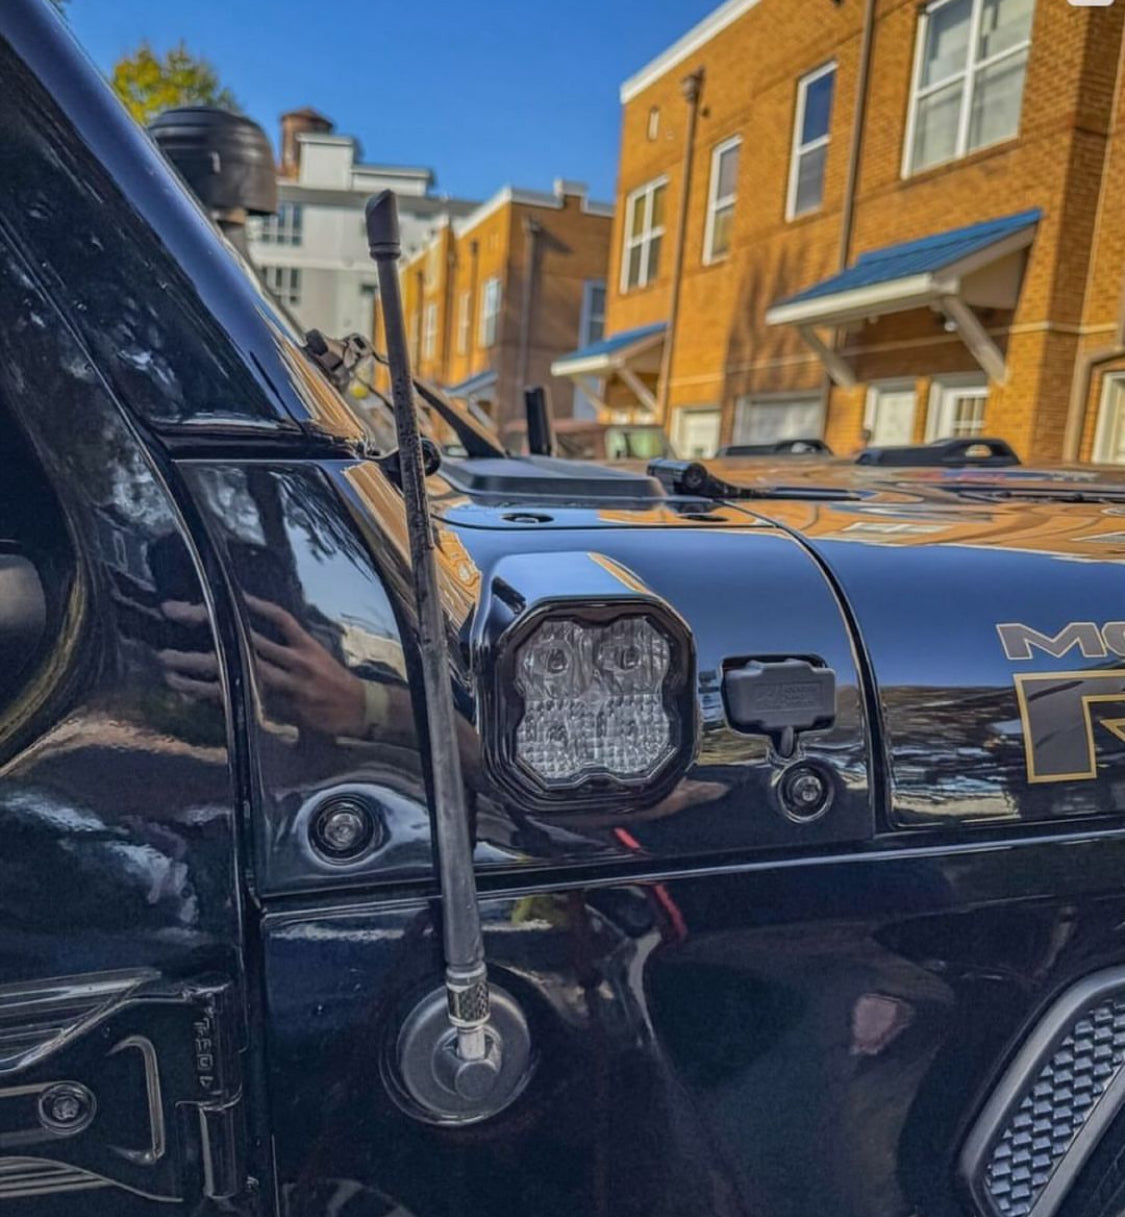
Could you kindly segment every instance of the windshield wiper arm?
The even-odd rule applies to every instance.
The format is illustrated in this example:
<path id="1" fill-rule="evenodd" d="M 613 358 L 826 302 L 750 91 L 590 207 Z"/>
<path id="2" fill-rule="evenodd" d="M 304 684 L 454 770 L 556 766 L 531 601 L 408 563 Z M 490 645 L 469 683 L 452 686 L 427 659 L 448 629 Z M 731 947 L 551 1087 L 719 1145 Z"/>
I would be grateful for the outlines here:
<path id="1" fill-rule="evenodd" d="M 412 379 L 415 392 L 453 429 L 469 458 L 506 458 L 508 454 L 499 441 L 492 436 L 487 428 L 479 423 L 466 412 L 459 409 L 442 393 L 427 382 L 416 377 Z"/>
<path id="2" fill-rule="evenodd" d="M 346 392 L 356 380 L 370 391 L 389 412 L 393 409 L 389 398 L 360 376 L 360 369 L 366 360 L 370 359 L 389 367 L 387 357 L 375 351 L 371 343 L 357 332 L 340 339 L 332 339 L 314 328 L 305 335 L 305 350 L 340 392 Z M 470 458 L 504 458 L 508 453 L 483 425 L 466 412 L 459 409 L 437 389 L 415 376 L 412 383 L 415 391 L 443 420 L 454 432 Z"/>

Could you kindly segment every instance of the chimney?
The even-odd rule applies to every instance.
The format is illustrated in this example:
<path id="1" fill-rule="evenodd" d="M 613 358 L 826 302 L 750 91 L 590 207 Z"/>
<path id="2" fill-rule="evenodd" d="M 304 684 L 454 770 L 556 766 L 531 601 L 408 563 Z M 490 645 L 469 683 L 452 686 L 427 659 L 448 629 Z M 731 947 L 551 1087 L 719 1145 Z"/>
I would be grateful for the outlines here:
<path id="1" fill-rule="evenodd" d="M 565 201 L 569 198 L 577 199 L 580 203 L 584 203 L 588 195 L 588 183 L 571 179 L 556 178 L 554 182 L 554 192 L 556 197 L 566 205 Z"/>
<path id="2" fill-rule="evenodd" d="M 310 107 L 285 112 L 281 117 L 281 157 L 280 172 L 283 177 L 297 178 L 299 168 L 299 155 L 298 136 L 305 133 L 331 133 L 334 127 L 333 121 Z"/>

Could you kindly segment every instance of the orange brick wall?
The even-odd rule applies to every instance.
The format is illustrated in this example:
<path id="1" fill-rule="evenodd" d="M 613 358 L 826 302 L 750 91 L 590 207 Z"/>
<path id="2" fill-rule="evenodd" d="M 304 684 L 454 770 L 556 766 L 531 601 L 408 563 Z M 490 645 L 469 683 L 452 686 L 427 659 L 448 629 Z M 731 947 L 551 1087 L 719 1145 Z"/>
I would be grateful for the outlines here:
<path id="1" fill-rule="evenodd" d="M 497 422 L 521 417 L 523 407 L 518 372 L 523 303 L 527 271 L 526 221 L 533 220 L 541 226 L 529 336 L 527 383 L 548 385 L 556 415 L 564 418 L 572 412 L 572 382 L 551 377 L 551 362 L 578 346 L 585 282 L 605 278 L 612 219 L 588 210 L 581 195 L 564 195 L 556 206 L 538 206 L 516 200 L 505 202 L 465 226 L 439 228 L 433 243 L 405 263 L 402 272 L 404 309 L 416 365 L 422 375 L 445 384 L 456 384 L 488 369 L 497 371 Z M 501 311 L 494 345 L 486 347 L 480 339 L 484 284 L 494 276 L 501 282 Z M 438 337 L 433 357 L 426 358 L 414 336 L 421 333 L 425 306 L 432 302 L 438 307 Z M 470 323 L 467 343 L 462 350 L 459 321 L 462 295 L 469 293 Z M 436 247 L 439 261 L 431 261 Z"/>
<path id="2" fill-rule="evenodd" d="M 627 102 L 623 109 L 617 216 L 612 243 L 607 331 L 611 333 L 667 318 L 687 113 L 680 81 L 697 67 L 706 71 L 692 166 L 680 313 L 670 391 L 671 406 L 721 405 L 727 437 L 739 394 L 824 389 L 824 369 L 791 327 L 768 327 L 764 316 L 770 304 L 841 270 L 841 224 L 855 107 L 864 4 L 859 0 L 764 0 Z M 1117 313 L 1125 254 L 1125 143 L 1115 139 L 1105 158 L 1125 7 L 1079 9 L 1055 0 L 1037 0 L 1019 137 L 904 179 L 902 170 L 919 16 L 916 0 L 878 0 L 849 265 L 863 251 L 1037 206 L 1043 211 L 1015 315 L 984 319 L 1008 357 L 1008 383 L 991 387 L 986 430 L 1006 436 L 1027 456 L 1059 456 L 1076 360 L 1089 328 L 1112 323 Z M 828 389 L 827 439 L 845 451 L 860 444 L 867 380 L 906 377 L 918 380 L 920 434 L 933 375 L 978 370 L 965 345 L 932 315 L 919 313 L 881 319 L 841 338 L 863 384 L 854 390 Z M 785 209 L 799 77 L 833 59 L 837 70 L 823 206 L 817 213 L 787 223 Z M 661 273 L 654 285 L 621 293 L 620 273 L 626 198 L 633 189 L 662 174 L 669 180 Z M 717 266 L 702 264 L 711 149 L 733 133 L 743 136 L 731 255 Z M 1103 163 L 1114 183 L 1098 223 Z M 652 107 L 660 108 L 660 134 L 650 141 L 647 128 Z"/>
<path id="3" fill-rule="evenodd" d="M 445 381 L 452 384 L 491 368 L 504 371 L 503 337 L 517 315 L 518 304 L 513 299 L 510 263 L 513 245 L 519 240 L 511 207 L 505 206 L 496 210 L 472 227 L 463 231 L 456 239 L 453 297 L 455 301 L 450 347 L 452 354 Z M 492 278 L 498 278 L 501 284 L 500 315 L 497 330 L 497 344 L 490 349 L 481 343 L 481 325 L 485 284 Z M 456 319 L 461 297 L 464 292 L 470 293 L 470 326 L 466 351 L 461 352 L 457 342 Z"/>

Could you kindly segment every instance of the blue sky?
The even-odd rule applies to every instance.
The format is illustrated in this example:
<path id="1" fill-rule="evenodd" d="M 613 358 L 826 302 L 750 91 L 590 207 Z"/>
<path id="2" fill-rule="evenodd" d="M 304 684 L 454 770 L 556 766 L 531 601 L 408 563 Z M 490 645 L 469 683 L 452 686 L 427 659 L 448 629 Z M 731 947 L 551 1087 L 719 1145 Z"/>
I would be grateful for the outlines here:
<path id="1" fill-rule="evenodd" d="M 160 52 L 183 38 L 192 52 L 208 57 L 248 113 L 262 123 L 275 141 L 279 113 L 309 104 L 333 118 L 340 132 L 359 136 L 368 160 L 429 165 L 437 172 L 440 192 L 483 199 L 505 184 L 548 190 L 555 176 L 586 180 L 597 198 L 613 197 L 619 138 L 618 85 L 718 5 L 716 0 L 485 0 L 477 5 L 449 0 L 357 0 L 342 4 L 313 0 L 69 0 L 69 24 L 103 70 L 146 38 Z"/>

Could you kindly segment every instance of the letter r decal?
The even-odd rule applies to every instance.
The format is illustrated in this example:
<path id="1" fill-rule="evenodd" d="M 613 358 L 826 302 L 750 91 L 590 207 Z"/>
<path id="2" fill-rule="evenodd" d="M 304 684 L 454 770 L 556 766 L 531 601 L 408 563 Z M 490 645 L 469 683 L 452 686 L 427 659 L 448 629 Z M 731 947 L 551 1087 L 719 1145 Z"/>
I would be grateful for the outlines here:
<path id="1" fill-rule="evenodd" d="M 1125 669 L 1121 670 L 1019 674 L 1014 677 L 1025 741 L 1028 779 L 1032 783 L 1095 779 L 1097 775 L 1096 734 L 1099 726 L 1125 743 Z M 1117 703 L 1117 714 L 1100 715 L 1101 707 L 1110 708 Z"/>

